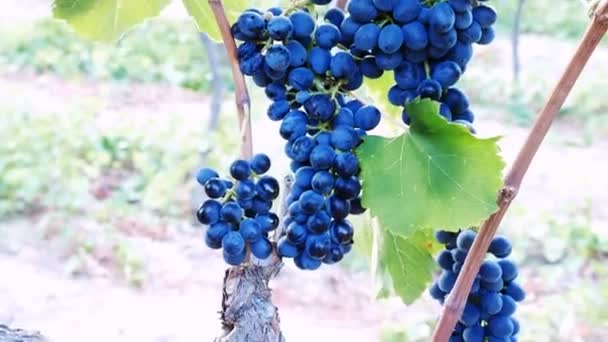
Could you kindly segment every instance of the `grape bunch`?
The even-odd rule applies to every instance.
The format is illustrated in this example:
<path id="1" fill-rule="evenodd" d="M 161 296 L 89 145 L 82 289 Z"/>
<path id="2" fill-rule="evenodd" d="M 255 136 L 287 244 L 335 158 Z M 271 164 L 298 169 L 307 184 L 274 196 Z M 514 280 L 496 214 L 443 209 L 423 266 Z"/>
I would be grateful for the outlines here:
<path id="1" fill-rule="evenodd" d="M 449 341 L 482 342 L 517 341 L 517 335 L 520 329 L 519 323 L 513 316 L 516 310 L 516 303 L 524 300 L 525 294 L 523 289 L 516 281 L 518 274 L 518 269 L 515 263 L 507 258 L 511 252 L 512 248 L 511 244 L 505 236 L 496 236 L 492 241 L 488 251 L 493 257 L 486 259 L 482 264 L 479 272 L 474 281 L 468 300 L 461 317 Z M 432 297 L 442 303 L 453 288 L 457 277 L 476 236 L 476 232 L 470 229 L 457 232 L 437 231 L 435 235 L 437 241 L 445 245 L 445 249 L 441 251 L 437 258 L 438 263 L 442 270 L 441 275 L 429 290 Z"/>
<path id="2" fill-rule="evenodd" d="M 204 188 L 205 193 L 209 198 L 197 209 L 197 217 L 199 222 L 208 226 L 205 236 L 205 242 L 211 249 L 223 249 L 224 260 L 231 265 L 238 266 L 245 261 L 248 248 L 256 258 L 265 259 L 271 255 L 273 247 L 269 239 L 269 233 L 278 228 L 279 220 L 277 215 L 271 211 L 273 201 L 279 196 L 279 182 L 274 178 L 264 174 L 269 170 L 271 163 L 269 157 L 263 154 L 257 154 L 250 161 L 242 160 L 237 160 L 232 163 L 229 170 L 232 180 L 222 179 L 216 171 L 208 168 L 201 169 L 197 175 L 197 180 Z"/>
<path id="3" fill-rule="evenodd" d="M 469 108 L 469 101 L 464 93 L 453 86 L 458 82 L 473 54 L 473 43 L 484 45 L 491 43 L 495 36 L 493 26 L 497 18 L 496 12 L 490 7 L 482 4 L 474 7 L 471 0 L 449 0 L 445 1 L 421 0 L 350 0 L 348 8 L 349 17 L 343 20 L 340 25 L 342 33 L 341 44 L 350 48 L 351 52 L 362 59 L 361 70 L 366 78 L 380 78 L 386 70 L 394 71 L 395 86 L 391 87 L 388 96 L 389 101 L 396 106 L 403 106 L 415 98 L 429 98 L 441 102 L 440 112 L 447 120 L 463 124 L 472 130 L 474 115 Z M 410 119 L 405 109 L 401 117 L 406 124 L 410 124 Z"/>
<path id="4" fill-rule="evenodd" d="M 361 206 L 361 185 L 358 178 L 359 162 L 354 150 L 362 141 L 361 137 L 380 123 L 380 111 L 375 107 L 350 98 L 349 92 L 362 86 L 363 75 L 356 59 L 350 52 L 337 48 L 341 38 L 341 30 L 331 22 L 345 15 L 335 8 L 325 13 L 325 23 L 319 24 L 306 7 L 283 12 L 270 8 L 265 14 L 257 10 L 247 10 L 241 15 L 232 29 L 235 38 L 244 42 L 237 47 L 243 74 L 251 76 L 256 84 L 265 88 L 265 93 L 273 102 L 266 113 L 271 120 L 281 122 L 279 132 L 286 141 L 285 153 L 292 160 L 291 169 L 295 174 L 294 185 L 287 199 L 288 216 L 284 218 L 285 234 L 278 242 L 279 256 L 293 258 L 295 263 L 301 269 L 317 269 L 322 263 L 331 264 L 338 262 L 350 251 L 353 240 L 353 227 L 347 218 L 349 214 L 360 214 L 365 210 Z M 328 1 L 314 1 L 315 4 L 324 4 Z"/>

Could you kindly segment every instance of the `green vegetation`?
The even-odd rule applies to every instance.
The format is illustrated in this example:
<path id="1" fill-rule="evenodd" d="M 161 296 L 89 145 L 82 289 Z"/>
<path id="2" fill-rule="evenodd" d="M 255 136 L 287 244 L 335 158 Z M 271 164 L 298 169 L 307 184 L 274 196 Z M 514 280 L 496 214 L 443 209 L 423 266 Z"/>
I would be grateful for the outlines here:
<path id="1" fill-rule="evenodd" d="M 65 79 L 84 78 L 97 81 L 156 83 L 164 83 L 200 91 L 209 91 L 212 66 L 207 62 L 207 54 L 194 25 L 190 22 L 173 22 L 158 20 L 147 22 L 126 35 L 117 45 L 93 43 L 78 36 L 64 23 L 54 20 L 42 20 L 35 23 L 19 32 L 12 32 L 0 35 L 0 68 L 17 72 L 49 73 Z M 229 69 L 222 64 L 219 69 L 222 76 L 229 80 Z M 222 82 L 231 86 L 231 82 Z M 217 50 L 222 53 L 222 49 Z"/>
<path id="2" fill-rule="evenodd" d="M 145 123 L 146 130 L 142 130 L 142 118 L 123 116 L 110 123 L 92 114 L 84 113 L 27 113 L 4 108 L 0 121 L 0 140 L 4 142 L 0 148 L 0 217 L 43 209 L 51 209 L 79 213 L 89 213 L 92 208 L 99 209 L 98 201 L 111 208 L 137 212 L 144 210 L 152 211 L 158 215 L 181 216 L 190 210 L 187 193 L 192 171 L 201 165 L 200 153 L 208 149 L 214 137 L 205 131 L 206 125 L 187 124 L 189 113 L 171 113 L 172 120 L 153 120 Z M 220 144 L 214 144 L 216 149 L 229 148 L 232 141 L 223 137 Z"/>
<path id="3" fill-rule="evenodd" d="M 587 9 L 582 1 L 572 0 L 563 0 L 559 1 L 545 0 L 530 0 L 525 1 L 521 25 L 522 32 L 544 34 L 560 38 L 579 38 L 584 31 L 588 22 Z M 510 30 L 519 0 L 495 1 L 492 4 L 500 14 L 498 23 L 505 30 Z M 550 14 L 547 13 L 550 8 Z"/>

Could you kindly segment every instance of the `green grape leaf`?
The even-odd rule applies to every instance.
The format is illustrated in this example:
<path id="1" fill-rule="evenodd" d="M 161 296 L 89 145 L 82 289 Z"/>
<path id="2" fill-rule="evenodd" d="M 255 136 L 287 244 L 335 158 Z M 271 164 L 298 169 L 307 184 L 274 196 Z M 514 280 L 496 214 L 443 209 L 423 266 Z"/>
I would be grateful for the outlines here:
<path id="1" fill-rule="evenodd" d="M 392 279 L 392 286 L 395 292 L 402 300 L 405 304 L 409 304 L 416 300 L 424 292 L 432 278 L 432 274 L 435 269 L 435 262 L 433 257 L 438 245 L 434 242 L 431 231 L 422 229 L 417 231 L 409 237 L 405 237 L 393 233 L 389 230 L 384 230 L 381 260 L 382 264 L 384 264 Z"/>
<path id="2" fill-rule="evenodd" d="M 378 217 L 382 228 L 407 237 L 422 228 L 429 229 L 441 228 L 453 230 L 477 224 L 497 210 L 496 195 L 503 184 L 501 176 L 505 163 L 498 154 L 497 137 L 483 139 L 475 137 L 462 125 L 450 123 L 438 114 L 439 104 L 430 100 L 419 100 L 405 107 L 412 120 L 409 131 L 395 138 L 387 138 L 376 136 L 368 136 L 357 150 L 360 161 L 363 190 L 363 205 L 370 210 L 372 215 Z"/>
<path id="3" fill-rule="evenodd" d="M 385 71 L 383 75 L 377 79 L 364 78 L 364 88 L 366 91 L 368 96 L 371 100 L 370 102 L 377 106 L 383 113 L 388 114 L 396 119 L 401 120 L 402 108 L 395 106 L 388 101 L 388 91 L 395 83 L 393 71 Z"/>
<path id="4" fill-rule="evenodd" d="M 206 33 L 212 40 L 221 41 L 221 32 L 217 24 L 208 0 L 183 0 L 184 5 L 191 17 L 193 17 L 196 24 L 200 32 Z M 223 1 L 225 11 L 229 22 L 234 23 L 236 19 L 240 14 L 248 5 L 247 1 L 243 0 L 232 0 L 228 1 Z"/>
<path id="5" fill-rule="evenodd" d="M 99 41 L 109 42 L 117 40 L 124 33 L 138 24 L 151 17 L 157 16 L 164 7 L 169 4 L 171 0 L 130 0 L 126 1 L 118 0 L 54 0 L 53 5 L 53 16 L 56 18 L 66 20 L 71 27 L 78 33 L 87 39 Z"/>

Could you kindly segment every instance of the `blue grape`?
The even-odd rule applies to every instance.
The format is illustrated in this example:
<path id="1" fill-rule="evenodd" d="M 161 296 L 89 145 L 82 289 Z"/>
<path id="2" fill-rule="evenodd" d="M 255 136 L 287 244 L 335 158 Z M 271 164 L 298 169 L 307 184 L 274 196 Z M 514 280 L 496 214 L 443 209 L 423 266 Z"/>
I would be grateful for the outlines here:
<path id="1" fill-rule="evenodd" d="M 354 130 L 353 128 L 345 126 L 338 126 L 333 130 L 331 138 L 332 145 L 338 149 L 344 151 L 349 151 L 355 147 L 356 147 L 359 142 L 360 138 Z"/>
<path id="2" fill-rule="evenodd" d="M 475 21 L 480 25 L 482 29 L 486 29 L 491 28 L 494 23 L 496 22 L 497 18 L 497 14 L 494 9 L 488 6 L 481 5 L 474 8 L 472 13 Z"/>
<path id="3" fill-rule="evenodd" d="M 209 168 L 201 168 L 198 172 L 196 176 L 197 181 L 200 185 L 204 186 L 207 182 L 209 180 L 212 178 L 216 178 L 219 177 L 218 173 L 215 171 Z"/>
<path id="4" fill-rule="evenodd" d="M 302 67 L 293 69 L 289 73 L 288 79 L 290 86 L 297 90 L 307 90 L 311 88 L 313 84 L 314 78 L 314 74 L 310 69 Z"/>
<path id="5" fill-rule="evenodd" d="M 482 37 L 483 32 L 481 27 L 478 23 L 474 21 L 469 27 L 463 30 L 459 30 L 457 33 L 458 39 L 461 42 L 465 44 L 471 44 L 479 42 Z"/>
<path id="6" fill-rule="evenodd" d="M 426 29 L 424 25 L 418 21 L 414 21 L 407 24 L 402 27 L 403 35 L 404 39 L 404 43 L 409 49 L 416 50 L 421 50 L 425 48 L 428 44 L 428 34 Z"/>
<path id="7" fill-rule="evenodd" d="M 431 12 L 429 14 L 429 22 L 430 28 L 434 31 L 439 33 L 443 33 L 447 32 L 453 28 L 455 21 L 455 13 L 451 6 L 446 2 L 441 2 L 436 4 L 431 8 Z"/>
<path id="8" fill-rule="evenodd" d="M 222 242 L 223 238 L 227 235 L 230 230 L 230 226 L 223 222 L 218 222 L 209 226 L 206 232 L 205 237 L 205 242 L 207 246 L 213 249 L 217 249 L 222 248 Z"/>
<path id="9" fill-rule="evenodd" d="M 355 126 L 367 131 L 375 128 L 379 124 L 381 117 L 380 111 L 374 106 L 369 105 L 361 107 L 354 115 Z"/>
<path id="10" fill-rule="evenodd" d="M 215 177 L 210 179 L 205 183 L 204 188 L 205 193 L 211 198 L 219 198 L 225 195 L 226 191 L 226 187 L 225 183 L 218 178 Z"/>
<path id="11" fill-rule="evenodd" d="M 517 266 L 510 260 L 502 259 L 504 260 L 499 260 L 498 263 L 502 271 L 502 275 L 503 281 L 508 282 L 509 282 L 517 278 L 518 274 Z"/>
<path id="12" fill-rule="evenodd" d="M 371 21 L 378 15 L 378 11 L 374 5 L 373 0 L 351 0 L 348 5 L 347 11 L 353 19 L 359 22 L 364 23 Z"/>
<path id="13" fill-rule="evenodd" d="M 400 0 L 395 7 L 394 5 L 393 14 L 393 18 L 398 22 L 402 24 L 408 23 L 416 19 L 422 10 L 422 7 L 419 0 Z"/>
<path id="14" fill-rule="evenodd" d="M 468 28 L 473 22 L 473 17 L 472 13 L 470 10 L 462 12 L 457 12 L 455 16 L 455 22 L 454 26 L 456 29 L 463 30 Z"/>
<path id="15" fill-rule="evenodd" d="M 423 64 L 418 64 L 407 62 L 403 62 L 394 72 L 395 81 L 400 88 L 405 89 L 413 89 L 417 88 L 420 83 L 424 81 L 426 76 Z"/>
<path id="16" fill-rule="evenodd" d="M 305 250 L 308 255 L 313 259 L 320 260 L 324 259 L 327 255 L 331 246 L 331 241 L 329 235 L 326 233 L 319 234 L 312 234 L 307 237 L 305 244 Z"/>
<path id="17" fill-rule="evenodd" d="M 290 65 L 291 61 L 290 51 L 285 46 L 281 45 L 274 45 L 268 49 L 265 56 L 265 61 L 268 66 L 275 71 L 283 71 L 287 69 Z"/>
<path id="18" fill-rule="evenodd" d="M 336 153 L 335 153 L 334 149 L 329 146 L 325 145 L 319 145 L 314 148 L 311 153 L 310 158 L 310 163 L 312 167 L 318 170 L 325 170 L 330 168 L 333 164 L 336 157 Z"/>
<path id="19" fill-rule="evenodd" d="M 353 236 L 354 234 L 354 230 L 352 225 L 349 221 L 345 220 L 334 220 L 330 225 L 331 236 L 334 241 L 339 244 L 343 245 L 347 244 L 352 243 Z"/>
<path id="20" fill-rule="evenodd" d="M 470 303 L 466 303 L 465 307 L 461 316 L 460 321 L 464 326 L 469 327 L 473 326 L 478 323 L 481 313 L 479 307 L 474 304 Z"/>
<path id="21" fill-rule="evenodd" d="M 451 292 L 452 289 L 456 281 L 457 276 L 455 273 L 448 271 L 443 271 L 440 276 L 438 282 L 439 288 L 443 291 L 447 293 Z"/>
<path id="22" fill-rule="evenodd" d="M 335 171 L 342 177 L 347 177 L 354 176 L 358 172 L 359 168 L 359 162 L 357 157 L 353 153 L 349 152 L 345 152 L 337 155 L 335 162 Z"/>
<path id="23" fill-rule="evenodd" d="M 280 256 L 292 258 L 296 257 L 299 253 L 298 247 L 290 242 L 287 237 L 280 238 L 277 244 L 278 253 Z"/>
<path id="24" fill-rule="evenodd" d="M 289 38 L 293 31 L 293 26 L 291 21 L 287 17 L 281 16 L 275 16 L 268 22 L 267 27 L 268 32 L 270 37 L 275 40 L 281 41 Z"/>
<path id="25" fill-rule="evenodd" d="M 387 54 L 391 54 L 397 52 L 401 47 L 404 41 L 404 35 L 402 29 L 397 25 L 393 24 L 389 24 L 382 28 L 379 34 L 378 39 L 378 46 L 380 50 Z"/>
<path id="26" fill-rule="evenodd" d="M 499 316 L 491 318 L 488 322 L 487 328 L 490 333 L 495 336 L 500 337 L 507 337 L 512 335 L 514 328 L 512 321 L 509 317 Z"/>
<path id="27" fill-rule="evenodd" d="M 350 201 L 346 200 L 335 195 L 331 195 L 327 200 L 327 206 L 332 217 L 339 220 L 346 218 L 350 212 Z"/>
<path id="28" fill-rule="evenodd" d="M 312 17 L 307 12 L 301 11 L 297 11 L 289 16 L 293 26 L 293 37 L 299 40 L 304 40 L 310 37 L 313 32 L 315 28 L 315 23 Z"/>
<path id="29" fill-rule="evenodd" d="M 477 43 L 481 45 L 486 45 L 491 43 L 495 38 L 495 33 L 494 28 L 491 27 L 487 28 L 483 28 L 481 37 Z"/>
<path id="30" fill-rule="evenodd" d="M 508 239 L 504 236 L 498 235 L 493 238 L 489 247 L 488 251 L 493 254 L 498 258 L 504 258 L 510 255 L 512 250 L 512 246 Z"/>
<path id="31" fill-rule="evenodd" d="M 256 258 L 261 259 L 265 259 L 269 257 L 272 253 L 272 245 L 268 239 L 266 238 L 261 238 L 256 241 L 252 243 L 251 244 L 251 252 Z"/>
<path id="32" fill-rule="evenodd" d="M 298 41 L 294 40 L 290 40 L 286 45 L 286 47 L 289 51 L 290 55 L 290 67 L 297 67 L 305 65 L 307 60 L 308 53 L 306 48 Z"/>
<path id="33" fill-rule="evenodd" d="M 353 58 L 349 53 L 343 52 L 337 52 L 332 58 L 330 64 L 330 69 L 333 76 L 337 78 L 346 78 L 352 75 L 357 67 L 355 62 Z"/>
<path id="34" fill-rule="evenodd" d="M 308 59 L 309 63 L 308 64 L 311 70 L 315 73 L 319 75 L 323 75 L 329 70 L 330 66 L 331 58 L 331 53 L 327 50 L 319 47 L 315 47 L 310 50 Z"/>
<path id="35" fill-rule="evenodd" d="M 465 230 L 459 234 L 457 240 L 456 239 L 456 244 L 459 249 L 463 251 L 468 252 L 472 245 L 477 234 L 474 230 Z"/>
<path id="36" fill-rule="evenodd" d="M 319 26 L 315 32 L 315 38 L 318 46 L 325 49 L 330 49 L 336 46 L 341 39 L 341 34 L 338 28 L 332 24 L 324 24 Z"/>
<path id="37" fill-rule="evenodd" d="M 382 76 L 384 71 L 380 68 L 377 65 L 375 57 L 366 57 L 361 61 L 360 66 L 362 74 L 367 78 L 376 79 Z"/>
<path id="38" fill-rule="evenodd" d="M 403 55 L 397 52 L 390 54 L 382 53 L 382 52 L 377 54 L 376 58 L 376 62 L 378 67 L 383 70 L 394 70 L 400 65 L 403 60 Z"/>
<path id="39" fill-rule="evenodd" d="M 342 23 L 345 18 L 345 14 L 343 10 L 339 8 L 335 7 L 330 9 L 325 13 L 324 19 L 328 22 L 336 26 L 336 27 L 340 27 Z"/>

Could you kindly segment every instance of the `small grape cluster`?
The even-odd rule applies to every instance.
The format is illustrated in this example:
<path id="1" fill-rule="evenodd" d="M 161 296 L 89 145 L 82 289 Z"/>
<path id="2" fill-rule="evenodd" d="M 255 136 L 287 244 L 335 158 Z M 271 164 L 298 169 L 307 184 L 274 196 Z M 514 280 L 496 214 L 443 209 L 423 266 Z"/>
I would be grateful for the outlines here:
<path id="1" fill-rule="evenodd" d="M 490 6 L 480 5 L 473 7 L 472 0 L 449 0 L 445 1 L 423 0 L 350 0 L 348 8 L 350 16 L 341 23 L 342 44 L 349 46 L 353 54 L 362 58 L 361 65 L 362 74 L 369 78 L 380 78 L 386 70 L 394 71 L 395 84 L 388 93 L 389 102 L 397 106 L 403 106 L 417 97 L 428 98 L 441 102 L 440 114 L 448 120 L 464 124 L 472 130 L 474 115 L 470 110 L 468 99 L 463 92 L 454 87 L 464 71 L 473 54 L 472 44 L 489 44 L 495 38 L 493 26 L 497 17 L 496 13 Z M 401 117 L 406 124 L 410 124 L 410 119 L 405 109 Z"/>
<path id="2" fill-rule="evenodd" d="M 523 289 L 516 281 L 518 274 L 518 269 L 515 263 L 507 258 L 511 253 L 512 245 L 505 236 L 496 236 L 492 241 L 488 252 L 495 257 L 486 259 L 482 264 L 479 273 L 475 279 L 466 305 L 462 315 L 449 341 L 481 342 L 516 341 L 520 328 L 519 323 L 513 316 L 516 310 L 516 302 L 524 301 L 525 293 Z M 468 229 L 457 233 L 445 231 L 437 231 L 435 235 L 437 241 L 445 245 L 445 249 L 438 255 L 437 261 L 442 270 L 440 277 L 430 288 L 431 296 L 443 304 L 447 294 L 451 292 L 468 253 L 477 234 L 474 230 Z"/>
<path id="3" fill-rule="evenodd" d="M 200 223 L 208 226 L 205 236 L 205 242 L 211 249 L 218 249 L 223 248 L 223 257 L 228 264 L 236 266 L 241 264 L 245 261 L 248 247 L 252 254 L 259 259 L 265 259 L 271 255 L 273 247 L 269 239 L 269 233 L 278 228 L 279 220 L 277 215 L 271 211 L 273 202 L 279 195 L 279 182 L 274 178 L 264 174 L 269 170 L 271 163 L 269 157 L 263 154 L 257 154 L 250 161 L 242 160 L 235 160 L 230 167 L 230 173 L 232 180 L 222 179 L 216 171 L 208 168 L 201 169 L 197 175 L 197 181 L 204 187 L 204 191 L 210 199 L 206 200 L 197 211 L 197 217 Z"/>

